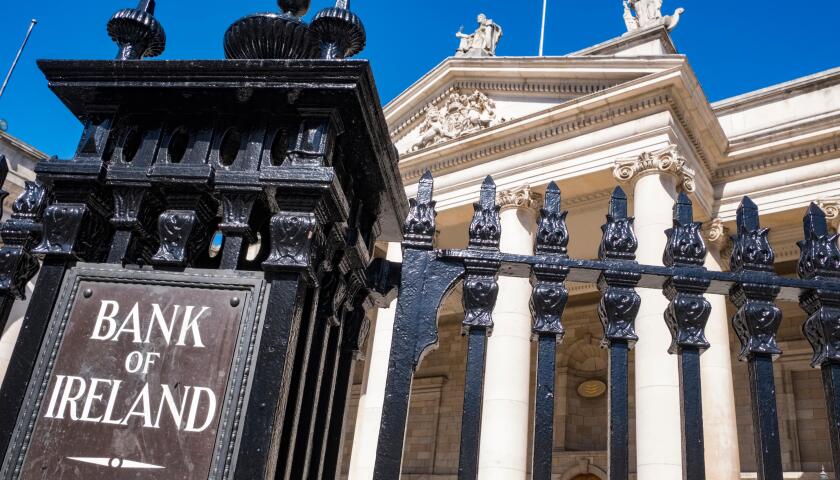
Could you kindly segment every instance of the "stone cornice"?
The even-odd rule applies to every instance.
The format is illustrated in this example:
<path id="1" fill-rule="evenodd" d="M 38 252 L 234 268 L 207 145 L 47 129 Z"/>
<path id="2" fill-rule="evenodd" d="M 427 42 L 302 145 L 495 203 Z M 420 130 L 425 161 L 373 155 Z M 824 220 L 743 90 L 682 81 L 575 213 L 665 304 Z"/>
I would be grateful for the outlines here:
<path id="1" fill-rule="evenodd" d="M 536 214 L 542 205 L 543 196 L 533 191 L 529 185 L 524 186 L 512 189 L 502 191 L 497 194 L 497 203 L 503 210 L 513 208 L 519 209 L 520 208 L 530 210 Z"/>
<path id="2" fill-rule="evenodd" d="M 748 159 L 736 162 L 728 163 L 715 171 L 712 180 L 716 184 L 754 175 L 758 171 L 765 173 L 804 164 L 809 164 L 829 156 L 836 156 L 840 150 L 840 136 L 835 136 L 821 142 L 798 146 L 784 150 L 775 154 L 759 153 Z M 788 144 L 793 142 L 785 142 Z"/>
<path id="3" fill-rule="evenodd" d="M 391 130 L 395 130 L 424 107 L 460 82 L 490 84 L 499 84 L 504 89 L 514 88 L 509 85 L 518 85 L 535 93 L 543 93 L 547 85 L 558 94 L 578 95 L 588 93 L 581 90 L 581 85 L 613 85 L 679 66 L 685 62 L 684 58 L 667 56 L 650 58 L 610 57 L 509 57 L 475 58 L 449 57 L 418 80 L 384 107 L 385 115 Z M 539 85 L 534 88 L 527 85 Z"/>
<path id="4" fill-rule="evenodd" d="M 775 102 L 797 95 L 814 91 L 840 83 L 840 68 L 834 68 L 821 72 L 775 85 L 734 97 L 715 102 L 712 106 L 716 114 L 721 115 L 742 109 L 751 108 L 768 103 Z"/>
<path id="5" fill-rule="evenodd" d="M 651 152 L 644 152 L 635 158 L 616 161 L 613 173 L 614 177 L 620 182 L 633 184 L 639 178 L 645 175 L 655 173 L 672 175 L 677 178 L 679 186 L 686 192 L 691 193 L 695 191 L 695 171 L 686 165 L 686 161 L 676 145 L 672 144 L 662 149 Z"/>
<path id="6" fill-rule="evenodd" d="M 600 129 L 605 126 L 625 122 L 664 111 L 670 111 L 675 118 L 675 122 L 690 142 L 694 154 L 706 171 L 712 170 L 722 156 L 726 143 L 725 137 L 702 94 L 690 69 L 684 63 L 679 67 L 624 83 L 597 93 L 580 97 L 555 107 L 516 119 L 495 127 L 404 156 L 400 166 L 405 183 L 411 183 L 428 168 L 434 173 L 462 168 L 467 164 L 476 165 L 521 151 Z"/>

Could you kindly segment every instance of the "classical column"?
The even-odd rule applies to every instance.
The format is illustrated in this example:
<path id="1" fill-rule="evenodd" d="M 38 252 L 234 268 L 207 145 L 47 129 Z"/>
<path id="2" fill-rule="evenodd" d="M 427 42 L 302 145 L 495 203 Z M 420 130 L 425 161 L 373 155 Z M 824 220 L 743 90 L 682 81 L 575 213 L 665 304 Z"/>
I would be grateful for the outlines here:
<path id="1" fill-rule="evenodd" d="M 397 300 L 394 300 L 389 307 L 378 310 L 369 342 L 365 365 L 364 378 L 358 404 L 349 470 L 348 480 L 372 480 L 373 476 L 385 391 Z M 398 262 L 402 260 L 401 244 L 397 243 L 389 243 L 386 258 L 391 261 Z"/>
<path id="2" fill-rule="evenodd" d="M 705 295 L 712 308 L 705 332 L 711 346 L 701 357 L 701 375 L 706 474 L 708 479 L 736 480 L 740 479 L 740 461 L 729 335 L 729 320 L 726 297 L 721 295 Z M 713 272 L 728 269 L 728 263 L 731 252 L 731 244 L 728 230 L 720 219 L 714 218 L 705 228 L 705 238 L 708 250 L 705 267 Z"/>
<path id="3" fill-rule="evenodd" d="M 494 328 L 488 344 L 483 402 L 479 465 L 479 479 L 484 480 L 525 480 L 527 473 L 528 463 L 531 351 L 531 330 L 532 322 L 529 305 L 532 291 L 529 278 L 499 277 L 499 293 L 493 314 Z M 498 196 L 498 203 L 501 207 L 501 240 L 500 247 L 503 252 L 531 255 L 533 251 L 537 216 L 536 210 L 542 203 L 541 196 L 532 192 L 528 186 L 502 192 Z"/>
<path id="4" fill-rule="evenodd" d="M 663 316 L 669 302 L 661 291 L 638 288 L 642 303 L 635 323 L 639 340 L 635 347 L 635 397 L 637 480 L 680 480 L 682 476 L 680 397 L 677 357 L 667 353 L 672 339 Z M 661 265 L 666 243 L 665 230 L 672 227 L 673 208 L 679 188 L 688 192 L 694 191 L 693 171 L 687 167 L 676 146 L 671 145 L 657 151 L 643 153 L 638 158 L 616 161 L 614 174 L 618 181 L 632 183 L 636 234 L 639 242 L 637 261 L 644 264 Z"/>

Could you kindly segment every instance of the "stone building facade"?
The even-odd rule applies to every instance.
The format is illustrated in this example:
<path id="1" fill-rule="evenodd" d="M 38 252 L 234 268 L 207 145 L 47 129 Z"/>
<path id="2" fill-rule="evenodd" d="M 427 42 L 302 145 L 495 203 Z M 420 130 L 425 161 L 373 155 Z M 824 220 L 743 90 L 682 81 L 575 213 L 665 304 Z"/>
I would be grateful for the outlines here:
<path id="1" fill-rule="evenodd" d="M 536 212 L 542 194 L 550 180 L 559 184 L 571 234 L 570 256 L 595 259 L 610 192 L 619 183 L 628 192 L 639 239 L 638 261 L 660 265 L 675 196 L 682 190 L 693 198 L 696 214 L 705 224 L 709 269 L 726 269 L 736 209 L 744 194 L 758 203 L 776 251 L 776 272 L 795 275 L 802 216 L 811 201 L 818 200 L 836 229 L 840 216 L 840 68 L 710 104 L 686 57 L 678 54 L 664 21 L 564 57 L 452 57 L 445 60 L 385 107 L 393 141 L 401 154 L 401 169 L 408 196 L 414 196 L 422 172 L 434 173 L 439 248 L 463 248 L 467 242 L 467 229 L 482 179 L 491 174 L 498 185 L 502 219 L 502 251 L 532 254 Z M 529 479 L 535 354 L 530 336 L 529 280 L 502 278 L 487 356 L 479 479 Z M 558 480 L 606 479 L 607 350 L 600 348 L 602 332 L 595 309 L 600 295 L 592 286 L 570 284 L 571 301 L 564 315 L 565 339 L 558 349 L 554 471 Z M 666 353 L 670 338 L 662 314 L 667 303 L 661 292 L 639 289 L 643 305 L 636 322 L 640 340 L 631 356 L 631 472 L 640 480 L 682 479 L 677 360 Z M 456 479 L 466 354 L 460 291 L 455 289 L 439 314 L 440 344 L 420 365 L 413 388 L 403 465 L 404 478 L 416 480 Z M 702 356 L 703 405 L 708 478 L 718 480 L 756 478 L 746 364 L 738 360 L 739 345 L 729 323 L 734 310 L 724 297 L 708 296 L 714 310 L 706 332 L 713 347 Z M 820 372 L 809 367 L 811 350 L 800 330 L 806 316 L 797 305 L 786 304 L 779 339 L 784 352 L 775 366 L 785 478 L 818 479 L 823 466 L 832 469 Z M 363 369 L 359 369 L 345 442 L 344 472 L 350 480 L 371 480 L 394 315 L 394 305 L 378 312 Z M 399 245 L 387 245 L 387 258 L 400 260 Z"/>

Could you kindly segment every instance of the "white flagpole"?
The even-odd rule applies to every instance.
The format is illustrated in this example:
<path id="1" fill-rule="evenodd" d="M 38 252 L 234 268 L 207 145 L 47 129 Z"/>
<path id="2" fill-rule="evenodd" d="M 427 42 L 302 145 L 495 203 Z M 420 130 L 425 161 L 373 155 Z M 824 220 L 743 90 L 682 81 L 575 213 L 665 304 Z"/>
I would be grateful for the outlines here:
<path id="1" fill-rule="evenodd" d="M 543 0 L 543 4 L 542 21 L 540 41 L 539 48 L 539 57 L 543 56 L 544 45 L 545 31 L 546 14 L 547 8 L 547 0 Z"/>
<path id="2" fill-rule="evenodd" d="M 22 44 L 16 55 L 5 79 L 0 87 L 0 96 L 1 98 L 17 65 L 20 59 L 22 53 L 26 46 L 31 34 L 34 27 L 37 23 L 37 19 L 32 19 Z"/>

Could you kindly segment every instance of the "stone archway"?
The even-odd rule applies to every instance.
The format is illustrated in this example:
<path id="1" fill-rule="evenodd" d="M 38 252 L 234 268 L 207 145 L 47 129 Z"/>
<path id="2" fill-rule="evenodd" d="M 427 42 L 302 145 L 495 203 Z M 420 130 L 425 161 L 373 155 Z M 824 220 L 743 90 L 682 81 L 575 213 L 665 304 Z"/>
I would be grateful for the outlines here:
<path id="1" fill-rule="evenodd" d="M 581 474 L 572 478 L 571 480 L 600 480 L 600 479 L 597 475 L 591 474 Z"/>

